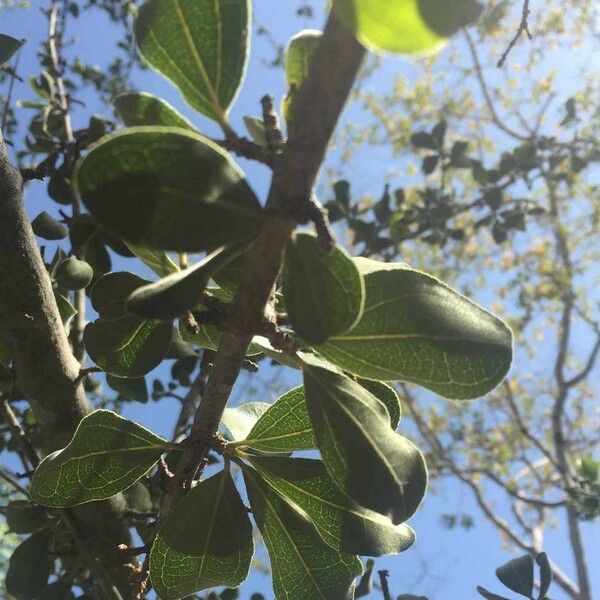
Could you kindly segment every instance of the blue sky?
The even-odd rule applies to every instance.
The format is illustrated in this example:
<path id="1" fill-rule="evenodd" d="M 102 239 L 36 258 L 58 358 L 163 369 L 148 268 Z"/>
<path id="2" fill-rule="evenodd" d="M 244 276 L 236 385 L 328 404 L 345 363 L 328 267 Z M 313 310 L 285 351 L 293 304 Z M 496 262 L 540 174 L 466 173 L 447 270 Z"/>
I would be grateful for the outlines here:
<path id="1" fill-rule="evenodd" d="M 467 489 L 453 482 L 446 481 L 439 485 L 438 493 L 428 495 L 423 505 L 411 523 L 418 536 L 417 543 L 403 555 L 376 560 L 376 568 L 388 568 L 393 594 L 410 593 L 427 595 L 432 600 L 452 600 L 478 598 L 474 587 L 479 584 L 500 593 L 501 587 L 492 573 L 496 567 L 513 556 L 504 549 L 496 531 L 480 516 Z M 279 101 L 285 93 L 282 70 L 266 68 L 263 61 L 272 57 L 272 50 L 265 38 L 255 36 L 247 78 L 231 114 L 231 122 L 240 133 L 244 133 L 242 117 L 246 115 L 258 115 L 260 111 L 260 97 L 269 92 Z M 29 39 L 21 54 L 20 73 L 25 77 L 35 72 L 37 44 L 45 35 L 46 21 L 39 12 L 40 2 L 33 0 L 31 9 L 0 12 L 0 32 Z M 97 12 L 89 12 L 68 33 L 76 38 L 76 52 L 90 62 L 103 66 L 112 55 L 114 35 L 106 19 Z M 285 41 L 303 27 L 320 27 L 321 17 L 305 22 L 295 17 L 295 9 L 301 1 L 254 0 L 256 18 L 272 30 L 279 41 Z M 184 103 L 176 89 L 154 72 L 148 70 L 135 76 L 136 88 L 151 92 L 168 100 L 195 123 L 205 134 L 218 136 L 219 132 L 213 123 L 198 115 Z M 164 402 L 161 406 L 132 404 L 127 407 L 127 414 L 160 434 L 170 435 L 176 416 L 177 403 Z M 374 161 L 374 149 L 358 150 L 358 170 L 348 175 L 362 182 L 374 182 L 373 193 L 377 193 L 383 187 L 385 170 L 380 160 Z M 560 526 L 555 530 L 548 530 L 545 551 L 573 577 L 573 568 L 565 540 L 566 531 Z M 584 524 L 584 535 L 590 550 L 589 563 L 595 594 L 600 594 L 600 576 L 594 566 L 600 563 L 600 540 L 598 529 Z M 269 172 L 261 165 L 240 161 L 254 189 L 264 198 L 269 182 Z M 440 525 L 440 516 L 449 513 L 466 513 L 475 516 L 475 528 L 467 532 L 459 528 L 448 532 Z M 56 205 L 48 207 L 43 185 L 32 185 L 27 193 L 27 207 L 32 217 L 44 209 L 56 212 Z M 410 62 L 387 59 L 371 85 L 386 81 L 393 75 L 406 72 L 409 77 L 413 71 Z M 272 597 L 268 578 L 256 572 L 243 587 L 245 600 L 252 591 L 262 591 L 268 599 Z M 77 108 L 74 116 L 75 126 L 86 126 L 90 113 L 105 110 L 94 102 L 93 94 L 85 94 L 86 108 Z M 245 400 L 246 378 L 236 388 L 231 404 Z M 15 98 L 32 99 L 26 85 L 17 86 Z M 115 267 L 130 270 L 135 268 L 133 261 L 118 260 Z M 296 383 L 297 375 L 289 372 L 282 380 L 289 388 Z M 351 117 L 356 120 L 364 117 L 358 109 L 351 108 Z M 555 585 L 552 596 L 556 600 L 565 598 Z M 377 151 L 378 159 L 385 155 L 385 151 Z M 258 399 L 269 401 L 276 399 L 272 396 Z M 373 593 L 371 599 L 380 598 L 380 593 Z"/>

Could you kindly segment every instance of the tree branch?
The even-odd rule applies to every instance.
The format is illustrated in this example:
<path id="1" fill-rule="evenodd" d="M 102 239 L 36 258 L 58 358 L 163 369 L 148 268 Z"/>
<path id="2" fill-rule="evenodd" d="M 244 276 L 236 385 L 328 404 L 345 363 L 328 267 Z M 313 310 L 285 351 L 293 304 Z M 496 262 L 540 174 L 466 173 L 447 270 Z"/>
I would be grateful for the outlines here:
<path id="1" fill-rule="evenodd" d="M 508 56 L 519 40 L 522 34 L 526 34 L 530 41 L 533 37 L 529 29 L 528 20 L 530 12 L 530 0 L 524 0 L 522 10 L 521 20 L 517 31 L 504 53 L 502 55 L 497 64 L 497 68 L 502 68 L 504 65 Z"/>
<path id="2" fill-rule="evenodd" d="M 58 310 L 50 281 L 23 206 L 21 174 L 9 160 L 3 140 L 0 134 L 0 337 L 7 346 L 12 360 L 20 390 L 29 402 L 39 424 L 46 450 L 51 451 L 64 447 L 70 440 L 80 420 L 91 411 L 81 384 L 74 385 L 81 367 L 71 352 Z M 111 500 L 80 507 L 74 513 L 85 536 L 107 568 L 120 590 L 127 590 L 129 569 L 125 566 L 136 558 L 118 550 L 119 544 L 130 544 L 129 530 L 120 520 L 124 506 L 122 496 Z"/>

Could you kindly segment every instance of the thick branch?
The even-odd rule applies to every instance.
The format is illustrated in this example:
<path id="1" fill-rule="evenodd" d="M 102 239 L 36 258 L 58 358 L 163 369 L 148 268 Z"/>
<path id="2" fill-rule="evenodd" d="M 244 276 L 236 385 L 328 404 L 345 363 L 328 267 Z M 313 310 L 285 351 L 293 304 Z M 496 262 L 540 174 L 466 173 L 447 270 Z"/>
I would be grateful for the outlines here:
<path id="1" fill-rule="evenodd" d="M 283 151 L 277 158 L 267 206 L 271 213 L 248 255 L 245 277 L 238 289 L 234 298 L 229 329 L 221 335 L 221 341 L 203 398 L 195 417 L 193 430 L 198 436 L 207 437 L 215 432 L 234 384 L 239 374 L 243 359 L 254 332 L 264 319 L 284 257 L 284 252 L 295 224 L 293 216 L 310 201 L 314 185 L 332 134 L 348 97 L 365 53 L 363 49 L 331 14 L 322 41 L 312 61 L 309 76 L 299 93 L 295 110 L 302 116 L 302 129 L 292 133 Z"/>
<path id="2" fill-rule="evenodd" d="M 23 206 L 21 174 L 11 163 L 0 134 L 0 337 L 7 346 L 12 359 L 20 390 L 30 403 L 42 433 L 46 450 L 52 451 L 67 445 L 79 422 L 92 409 L 87 402 L 81 383 L 76 383 L 80 366 L 71 351 L 60 317 L 50 281 Z M 117 548 L 119 544 L 129 544 L 129 531 L 119 520 L 122 510 L 122 499 L 113 500 L 82 507 L 74 511 L 90 544 L 110 571 L 120 589 L 126 590 L 128 573 L 123 563 L 135 560 Z"/>

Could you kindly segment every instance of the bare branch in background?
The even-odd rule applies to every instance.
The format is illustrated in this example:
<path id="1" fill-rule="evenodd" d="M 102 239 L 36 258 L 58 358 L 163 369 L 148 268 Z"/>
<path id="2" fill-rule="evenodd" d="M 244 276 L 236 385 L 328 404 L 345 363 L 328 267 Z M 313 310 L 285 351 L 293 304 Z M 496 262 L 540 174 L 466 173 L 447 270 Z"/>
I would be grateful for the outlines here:
<path id="1" fill-rule="evenodd" d="M 530 10 L 529 6 L 530 4 L 530 0 L 524 0 L 522 8 L 522 14 L 520 23 L 517 32 L 502 55 L 497 64 L 497 68 L 502 68 L 507 60 L 508 56 L 524 33 L 530 41 L 534 38 L 530 31 L 528 21 Z"/>

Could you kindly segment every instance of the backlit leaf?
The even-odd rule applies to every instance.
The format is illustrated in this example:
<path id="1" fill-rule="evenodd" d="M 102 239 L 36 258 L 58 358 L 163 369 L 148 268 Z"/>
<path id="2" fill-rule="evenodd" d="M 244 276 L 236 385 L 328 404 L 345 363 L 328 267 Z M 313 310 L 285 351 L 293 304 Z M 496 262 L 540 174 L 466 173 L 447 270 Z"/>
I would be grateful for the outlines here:
<path id="1" fill-rule="evenodd" d="M 166 450 L 166 441 L 138 424 L 123 418 L 110 410 L 98 410 L 83 418 L 71 441 L 66 447 L 47 456 L 36 469 L 31 483 L 31 497 L 42 505 L 58 508 L 65 508 L 96 500 L 106 499 L 130 486 L 149 471 Z"/>
<path id="2" fill-rule="evenodd" d="M 248 56 L 251 7 L 249 0 L 149 0 L 140 7 L 135 24 L 135 36 L 141 54 L 148 63 L 177 86 L 188 103 L 200 112 L 222 124 L 243 80 Z"/>
<path id="3" fill-rule="evenodd" d="M 275 493 L 269 485 L 252 469 L 244 468 L 244 477 L 253 514 L 261 533 L 270 558 L 275 596 L 275 600 L 350 600 L 353 596 L 353 579 L 362 573 L 362 566 L 357 557 L 337 551 L 324 543 L 317 533 L 313 525 Z"/>
<path id="4" fill-rule="evenodd" d="M 365 388 L 381 401 L 388 410 L 391 426 L 393 430 L 397 429 L 402 414 L 401 410 L 400 398 L 394 389 L 390 386 L 380 381 L 363 379 L 358 379 L 358 383 Z"/>
<path id="5" fill-rule="evenodd" d="M 164 100 L 146 92 L 131 92 L 118 95 L 113 102 L 116 109 L 124 123 L 127 127 L 153 125 L 175 127 L 197 131 L 192 123 L 183 116 Z"/>
<path id="6" fill-rule="evenodd" d="M 384 404 L 363 387 L 346 376 L 320 367 L 312 366 L 304 370 L 304 380 L 307 406 L 319 449 L 328 472 L 342 492 L 363 506 L 388 517 L 396 524 L 405 521 L 413 515 L 424 496 L 427 484 L 427 470 L 423 456 L 414 444 L 391 429 L 388 412 Z"/>
<path id="7" fill-rule="evenodd" d="M 335 335 L 341 335 L 353 327 L 361 316 L 364 304 L 365 292 L 364 281 L 352 259 L 344 250 L 337 246 L 329 253 L 323 249 L 317 237 L 307 234 L 298 234 L 287 248 L 283 282 L 283 290 L 288 314 L 292 325 L 300 337 L 310 343 L 320 343 Z"/>
<path id="8" fill-rule="evenodd" d="M 163 278 L 155 282 L 138 288 L 127 298 L 126 307 L 130 313 L 145 318 L 171 320 L 199 304 L 204 290 L 213 274 L 245 250 L 245 246 L 237 245 L 233 247 L 222 247 L 194 265 Z"/>
<path id="9" fill-rule="evenodd" d="M 445 39 L 478 18 L 482 11 L 482 6 L 474 0 L 447 0 L 443 2 L 436 0 L 336 0 L 334 6 L 341 21 L 356 35 L 358 40 L 369 49 L 397 53 L 410 53 L 429 50 L 441 45 Z"/>
<path id="10" fill-rule="evenodd" d="M 512 334 L 503 322 L 432 276 L 399 264 L 389 264 L 361 258 L 355 260 L 364 276 L 366 288 L 365 307 L 360 321 L 349 333 L 333 337 L 317 348 L 320 354 L 343 369 L 366 379 L 411 381 L 449 398 L 468 399 L 484 395 L 500 383 L 508 371 L 512 357 Z"/>
<path id="11" fill-rule="evenodd" d="M 169 600 L 182 598 L 200 590 L 217 586 L 235 587 L 245 579 L 248 573 L 254 550 L 251 524 L 246 510 L 227 469 L 218 474 L 197 484 L 175 507 L 162 526 L 154 542 L 150 556 L 150 576 L 157 593 L 162 600 Z"/>
<path id="12" fill-rule="evenodd" d="M 279 398 L 258 420 L 243 442 L 244 446 L 258 451 L 276 453 L 287 453 L 296 450 L 311 449 L 316 447 L 311 425 L 306 407 L 304 388 L 300 386 L 289 391 Z"/>
<path id="13" fill-rule="evenodd" d="M 171 343 L 172 331 L 172 322 L 143 320 L 133 316 L 126 316 L 115 320 L 99 319 L 87 325 L 84 331 L 84 345 L 91 359 L 106 372 L 118 377 L 124 377 L 133 378 L 142 376 L 149 372 L 160 364 L 167 354 Z"/>
<path id="14" fill-rule="evenodd" d="M 234 441 L 244 440 L 248 435 L 261 415 L 273 405 L 268 403 L 254 401 L 245 403 L 233 408 L 226 408 L 221 419 L 221 423 L 226 427 Z"/>
<path id="15" fill-rule="evenodd" d="M 127 246 L 135 256 L 136 256 L 141 260 L 160 277 L 165 277 L 180 270 L 178 265 L 176 265 L 164 251 L 149 249 L 128 242 Z"/>
<path id="16" fill-rule="evenodd" d="M 321 461 L 308 459 L 275 457 L 251 457 L 251 463 L 272 488 L 306 514 L 316 528 L 322 539 L 330 546 L 341 551 L 366 556 L 378 556 L 402 552 L 413 544 L 415 537 L 414 531 L 405 524 L 395 525 L 387 518 L 380 514 L 360 506 L 341 493 L 330 477 Z"/>
<path id="17" fill-rule="evenodd" d="M 162 127 L 133 127 L 102 138 L 78 164 L 76 172 L 76 186 L 85 204 L 96 219 L 108 230 L 115 233 L 128 242 L 148 248 L 189 252 L 212 250 L 224 244 L 241 241 L 254 235 L 261 223 L 262 217 L 259 203 L 240 170 L 223 150 L 199 134 L 181 129 Z"/>

